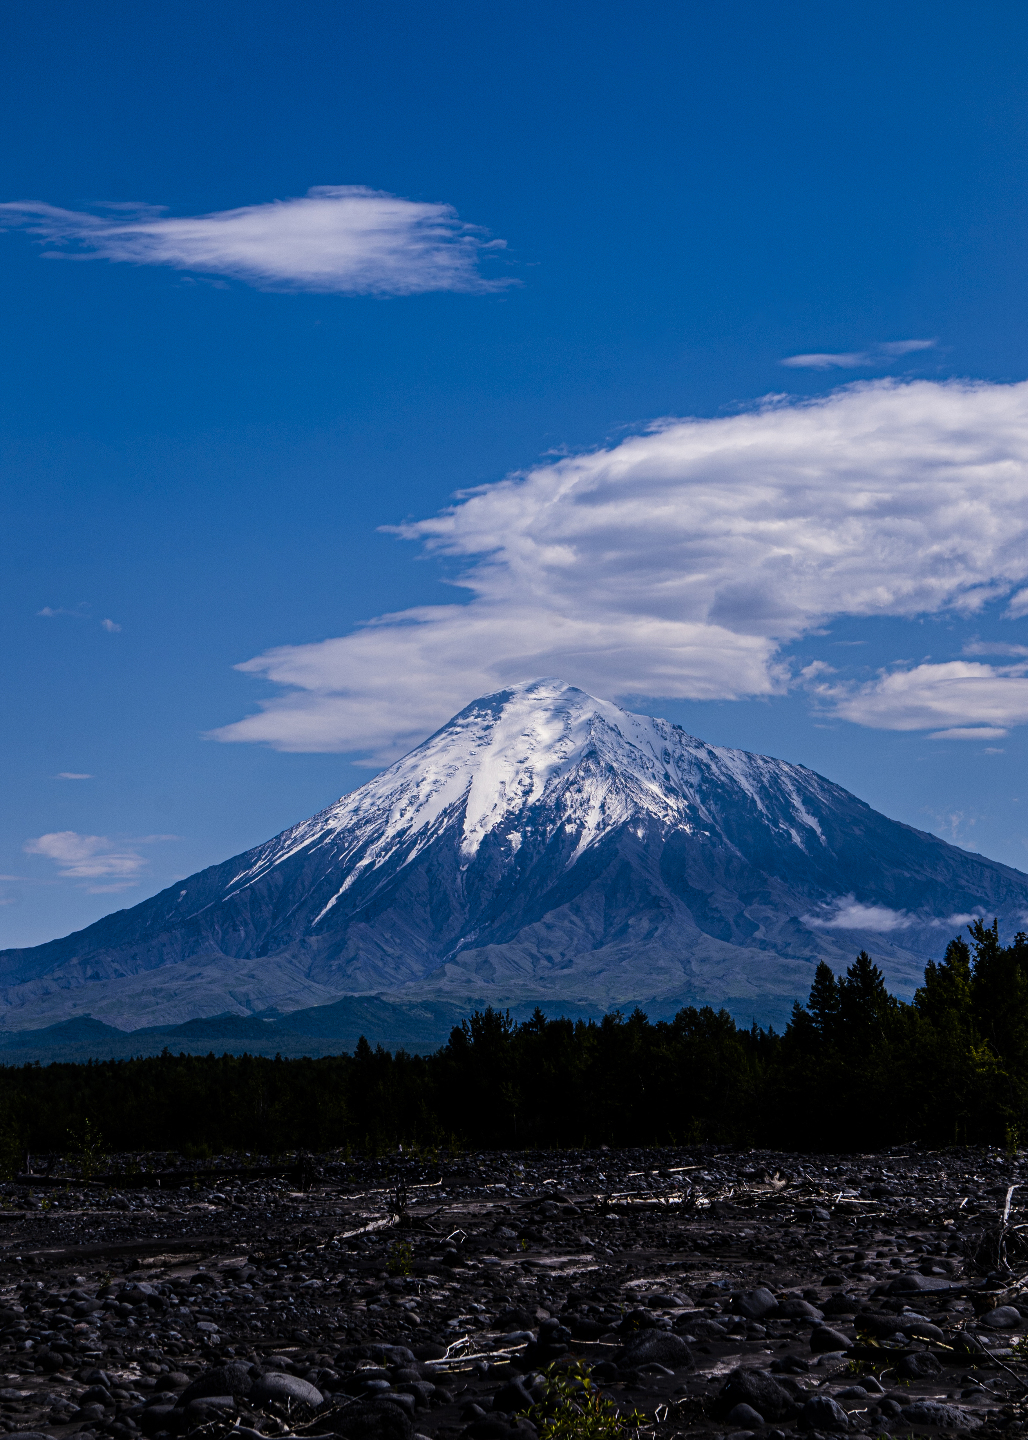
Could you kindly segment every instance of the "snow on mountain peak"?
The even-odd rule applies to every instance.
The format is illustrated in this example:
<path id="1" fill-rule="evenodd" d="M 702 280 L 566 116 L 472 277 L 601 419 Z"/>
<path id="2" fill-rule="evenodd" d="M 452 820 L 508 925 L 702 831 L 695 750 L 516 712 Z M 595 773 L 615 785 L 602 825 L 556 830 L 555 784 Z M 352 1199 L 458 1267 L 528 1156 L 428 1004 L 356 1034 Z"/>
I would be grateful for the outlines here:
<path id="1" fill-rule="evenodd" d="M 503 829 L 512 859 L 524 839 L 519 819 L 538 805 L 548 834 L 561 827 L 578 838 L 569 864 L 606 832 L 645 816 L 663 826 L 718 831 L 717 811 L 727 805 L 753 806 L 773 829 L 784 831 L 799 848 L 824 840 L 817 820 L 804 803 L 804 795 L 822 796 L 827 784 L 809 770 L 765 757 L 705 744 L 665 720 L 637 715 L 554 678 L 517 684 L 473 702 L 412 752 L 327 810 L 260 847 L 254 864 L 233 879 L 229 892 L 246 886 L 298 851 L 344 840 L 342 853 L 333 853 L 333 868 L 343 872 L 341 886 L 321 913 L 326 913 L 361 874 L 384 864 L 401 849 L 409 862 L 443 830 L 458 826 L 462 864 L 470 863 L 488 834 Z"/>

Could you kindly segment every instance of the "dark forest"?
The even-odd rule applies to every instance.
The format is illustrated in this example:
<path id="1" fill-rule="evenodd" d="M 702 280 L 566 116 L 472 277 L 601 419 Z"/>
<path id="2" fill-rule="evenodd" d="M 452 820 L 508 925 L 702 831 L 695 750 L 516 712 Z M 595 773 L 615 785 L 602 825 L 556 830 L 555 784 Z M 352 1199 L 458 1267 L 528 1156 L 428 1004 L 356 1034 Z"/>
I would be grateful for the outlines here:
<path id="1" fill-rule="evenodd" d="M 1000 945 L 997 926 L 977 922 L 925 971 L 924 983 L 908 1004 L 889 994 L 877 965 L 862 951 L 840 980 L 822 962 L 805 1005 L 797 1003 L 784 1033 L 738 1026 L 725 1010 L 685 1008 L 671 1020 L 652 1023 L 639 1010 L 594 1021 L 547 1020 L 541 1013 L 521 1024 L 494 1010 L 474 1013 L 433 1056 L 415 1056 L 360 1044 L 352 1055 L 307 1059 L 174 1055 L 84 1064 L 30 1065 L 0 1069 L 0 1147 L 9 1173 L 25 1152 L 66 1154 L 89 1134 L 113 1151 L 246 1152 L 256 1155 L 346 1148 L 371 1155 L 393 1148 L 434 1150 L 710 1143 L 810 1151 L 873 1150 L 914 1140 L 931 1146 L 996 1143 L 1013 1148 L 1028 1134 L 1028 937 L 1019 933 L 1009 947 Z"/>

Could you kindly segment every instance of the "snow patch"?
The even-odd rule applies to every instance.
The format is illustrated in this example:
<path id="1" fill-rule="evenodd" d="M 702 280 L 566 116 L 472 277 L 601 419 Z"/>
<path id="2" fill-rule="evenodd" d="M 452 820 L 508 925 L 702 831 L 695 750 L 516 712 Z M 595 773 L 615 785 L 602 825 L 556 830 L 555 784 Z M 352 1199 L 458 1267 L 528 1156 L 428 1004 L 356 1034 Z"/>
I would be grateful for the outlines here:
<path id="1" fill-rule="evenodd" d="M 416 749 L 356 791 L 259 849 L 250 867 L 232 878 L 225 897 L 256 882 L 275 866 L 305 850 L 312 855 L 326 846 L 326 868 L 346 875 L 317 917 L 322 918 L 359 877 L 399 856 L 406 865 L 445 830 L 453 826 L 463 867 L 472 862 L 487 837 L 539 807 L 546 813 L 546 837 L 575 836 L 568 864 L 617 828 L 633 824 L 642 839 L 649 819 L 693 834 L 699 820 L 705 835 L 721 831 L 717 814 L 754 806 L 762 822 L 786 834 L 803 851 L 810 836 L 826 843 L 811 805 L 824 796 L 824 783 L 810 771 L 773 759 L 703 743 L 665 720 L 634 714 L 555 679 L 523 683 L 474 702 Z M 525 824 L 507 834 L 506 860 L 510 863 L 532 826 Z"/>

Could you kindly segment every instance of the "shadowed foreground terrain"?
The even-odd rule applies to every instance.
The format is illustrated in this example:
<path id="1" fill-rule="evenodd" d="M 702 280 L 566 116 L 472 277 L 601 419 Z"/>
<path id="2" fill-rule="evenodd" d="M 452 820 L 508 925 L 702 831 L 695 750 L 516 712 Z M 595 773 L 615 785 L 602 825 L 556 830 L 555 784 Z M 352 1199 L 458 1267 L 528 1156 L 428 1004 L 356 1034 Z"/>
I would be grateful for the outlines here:
<path id="1" fill-rule="evenodd" d="M 1023 1433 L 1025 1365 L 1018 1350 L 1028 1314 L 1020 1233 L 1023 1162 L 995 1149 L 806 1156 L 689 1147 L 626 1151 L 500 1152 L 359 1160 L 335 1154 L 282 1156 L 276 1165 L 239 1154 L 193 1163 L 163 1154 L 121 1155 L 87 1182 L 55 1161 L 49 1179 L 27 1173 L 4 1186 L 0 1223 L 0 1422 L 8 1433 L 56 1436 L 321 1435 L 361 1440 L 408 1440 L 414 1435 L 485 1440 L 546 1436 L 546 1375 L 587 1367 L 602 1394 L 648 1436 L 798 1436 Z"/>

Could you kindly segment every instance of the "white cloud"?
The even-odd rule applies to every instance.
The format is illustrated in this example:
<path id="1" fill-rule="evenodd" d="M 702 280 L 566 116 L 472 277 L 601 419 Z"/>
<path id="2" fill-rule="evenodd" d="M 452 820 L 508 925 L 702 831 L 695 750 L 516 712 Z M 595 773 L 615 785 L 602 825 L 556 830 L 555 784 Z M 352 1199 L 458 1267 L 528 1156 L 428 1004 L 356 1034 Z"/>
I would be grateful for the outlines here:
<path id="1" fill-rule="evenodd" d="M 44 252 L 50 257 L 111 260 L 232 277 L 263 289 L 346 294 L 406 295 L 434 291 L 488 291 L 508 282 L 484 279 L 478 267 L 484 251 L 502 249 L 504 242 L 486 240 L 478 228 L 462 224 L 451 205 L 410 201 L 360 186 L 323 186 L 310 189 L 305 196 L 192 217 L 168 217 L 158 207 L 121 205 L 103 207 L 106 213 L 75 212 L 34 201 L 0 204 L 0 228 L 21 228 L 59 248 Z"/>
<path id="2" fill-rule="evenodd" d="M 980 740 L 1004 738 L 1008 733 L 1006 729 L 984 726 L 975 727 L 955 727 L 930 733 L 928 738 L 935 739 Z"/>
<path id="3" fill-rule="evenodd" d="M 870 352 L 822 353 L 815 352 L 796 355 L 784 358 L 778 363 L 789 368 L 801 368 L 822 370 L 864 368 L 873 364 Z"/>
<path id="4" fill-rule="evenodd" d="M 869 906 L 858 903 L 852 894 L 834 902 L 836 908 L 825 915 L 807 915 L 802 917 L 804 923 L 819 929 L 857 929 L 871 931 L 875 933 L 888 933 L 914 925 L 917 921 L 905 911 L 897 911 L 881 906 Z"/>
<path id="5" fill-rule="evenodd" d="M 510 682 L 553 673 L 604 696 L 734 698 L 774 695 L 791 683 L 778 649 L 836 616 L 913 616 L 952 609 L 970 615 L 1028 582 L 1028 386 L 877 382 L 804 403 L 780 404 L 724 419 L 666 422 L 605 450 L 558 460 L 463 496 L 450 510 L 396 532 L 464 562 L 470 603 L 425 607 L 385 616 L 344 637 L 272 650 L 239 667 L 287 688 L 255 715 L 215 732 L 221 740 L 263 742 L 288 750 L 363 751 L 382 761 L 423 736 L 470 699 Z M 823 704 L 858 723 L 901 728 L 1006 727 L 1028 702 L 1028 683 L 1009 670 L 960 661 L 962 685 L 946 685 L 937 666 L 883 678 L 853 690 L 812 677 Z"/>
<path id="6" fill-rule="evenodd" d="M 879 343 L 863 351 L 833 353 L 819 352 L 794 355 L 780 360 L 781 365 L 791 368 L 801 368 L 821 370 L 879 367 L 908 354 L 933 348 L 938 341 L 912 339 L 903 341 Z"/>
<path id="7" fill-rule="evenodd" d="M 862 930 L 885 934 L 918 926 L 928 926 L 932 928 L 959 928 L 980 916 L 980 912 L 965 914 L 958 913 L 943 917 L 913 915 L 904 910 L 894 910 L 883 906 L 862 904 L 851 894 L 839 898 L 827 905 L 822 913 L 806 915 L 800 918 L 810 927 L 823 929 Z"/>
<path id="8" fill-rule="evenodd" d="M 121 625 L 106 617 L 100 622 L 102 627 L 109 633 L 119 633 L 122 629 Z"/>
<path id="9" fill-rule="evenodd" d="M 92 774 L 81 772 L 59 772 L 55 778 L 71 780 L 83 780 L 95 777 Z"/>
<path id="10" fill-rule="evenodd" d="M 967 655 L 997 655 L 1010 658 L 1021 657 L 1028 658 L 1028 646 L 1024 645 L 993 641 L 975 641 L 966 643 L 962 646 L 962 654 Z"/>
<path id="11" fill-rule="evenodd" d="M 85 835 L 72 831 L 48 833 L 25 842 L 23 846 L 24 853 L 43 856 L 55 862 L 61 876 L 94 881 L 107 880 L 105 884 L 91 884 L 86 887 L 91 893 L 111 893 L 131 887 L 148 862 L 138 851 L 102 836 Z M 133 845 L 143 845 L 176 838 L 170 835 L 154 835 L 141 837 L 129 843 Z"/>
<path id="12" fill-rule="evenodd" d="M 816 684 L 813 692 L 840 717 L 868 727 L 903 731 L 939 728 L 935 737 L 972 740 L 1002 738 L 1009 726 L 1028 722 L 1028 678 L 1025 664 L 998 667 L 965 659 L 940 663 L 924 663 L 912 668 L 880 673 L 876 679 L 859 686 Z"/>

